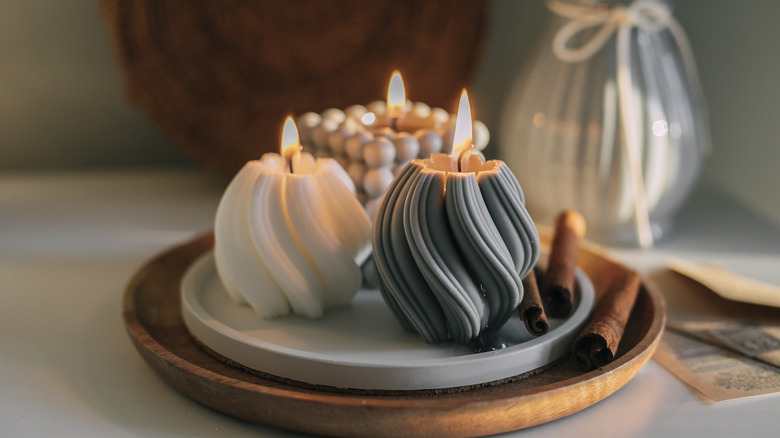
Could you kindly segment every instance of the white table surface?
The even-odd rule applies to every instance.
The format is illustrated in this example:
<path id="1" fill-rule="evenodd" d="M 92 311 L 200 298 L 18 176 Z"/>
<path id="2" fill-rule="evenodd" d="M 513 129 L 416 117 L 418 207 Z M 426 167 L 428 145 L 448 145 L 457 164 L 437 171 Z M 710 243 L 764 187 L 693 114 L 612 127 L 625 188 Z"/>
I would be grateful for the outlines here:
<path id="1" fill-rule="evenodd" d="M 72 173 L 0 174 L 0 437 L 58 436 L 142 437 L 173 436 L 296 436 L 300 434 L 240 421 L 205 407 L 170 388 L 144 363 L 127 336 L 121 318 L 121 301 L 127 281 L 144 262 L 164 249 L 211 228 L 216 205 L 226 182 L 203 171 L 172 171 L 128 170 Z M 708 405 L 652 360 L 631 382 L 600 403 L 565 418 L 506 436 L 539 437 L 777 437 L 780 431 L 780 395 L 769 395 Z M 651 250 L 617 249 L 613 252 L 627 264 L 646 272 L 661 266 L 669 255 L 720 263 L 739 271 L 780 285 L 780 230 L 745 210 L 732 199 L 706 189 L 698 191 L 679 216 L 677 229 Z"/>

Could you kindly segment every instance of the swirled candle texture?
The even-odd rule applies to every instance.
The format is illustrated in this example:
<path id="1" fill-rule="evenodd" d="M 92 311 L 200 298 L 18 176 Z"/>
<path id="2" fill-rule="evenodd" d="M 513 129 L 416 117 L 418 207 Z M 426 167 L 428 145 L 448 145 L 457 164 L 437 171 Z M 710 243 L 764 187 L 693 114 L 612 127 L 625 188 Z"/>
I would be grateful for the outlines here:
<path id="1" fill-rule="evenodd" d="M 485 162 L 478 156 L 466 156 L 468 172 L 452 171 L 452 156 L 444 154 L 433 154 L 430 158 L 414 160 L 403 169 L 385 193 L 376 211 L 372 233 L 375 260 L 380 279 L 380 289 L 386 302 L 406 329 L 418 333 L 430 344 L 449 340 L 469 345 L 486 333 L 500 329 L 517 308 L 523 295 L 522 279 L 531 271 L 539 255 L 539 239 L 537 231 L 525 207 L 522 189 L 506 164 L 496 160 Z"/>
<path id="2" fill-rule="evenodd" d="M 266 154 L 260 160 L 250 161 L 239 171 L 227 188 L 218 207 L 215 224 L 215 260 L 220 277 L 231 297 L 237 302 L 249 304 L 264 317 L 270 318 L 292 312 L 312 318 L 321 316 L 325 308 L 348 303 L 360 287 L 362 277 L 359 265 L 370 255 L 370 220 L 354 194 L 354 184 L 337 162 L 331 159 L 315 159 L 307 152 L 295 158 L 295 173 L 290 172 L 290 163 L 279 154 Z"/>

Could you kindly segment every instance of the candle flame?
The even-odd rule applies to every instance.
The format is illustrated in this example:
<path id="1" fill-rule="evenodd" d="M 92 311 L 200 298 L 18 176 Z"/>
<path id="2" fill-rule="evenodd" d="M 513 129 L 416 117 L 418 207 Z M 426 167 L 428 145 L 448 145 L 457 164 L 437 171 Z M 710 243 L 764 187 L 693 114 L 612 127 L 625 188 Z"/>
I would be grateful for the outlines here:
<path id="1" fill-rule="evenodd" d="M 285 121 L 282 133 L 281 142 L 281 151 L 284 158 L 289 161 L 297 154 L 301 151 L 302 147 L 300 144 L 297 127 L 291 116 L 288 116 Z"/>
<path id="2" fill-rule="evenodd" d="M 387 106 L 388 114 L 391 118 L 399 118 L 403 115 L 404 107 L 406 102 L 405 89 L 401 75 L 399 71 L 395 70 L 392 75 L 388 88 Z"/>
<path id="3" fill-rule="evenodd" d="M 452 166 L 453 172 L 457 167 L 459 171 L 467 171 L 469 150 L 473 148 L 472 135 L 472 122 L 471 111 L 467 91 L 463 89 L 460 100 L 457 115 L 453 139 L 452 158 Z M 465 163 L 465 167 L 462 166 L 464 157 L 466 159 Z"/>

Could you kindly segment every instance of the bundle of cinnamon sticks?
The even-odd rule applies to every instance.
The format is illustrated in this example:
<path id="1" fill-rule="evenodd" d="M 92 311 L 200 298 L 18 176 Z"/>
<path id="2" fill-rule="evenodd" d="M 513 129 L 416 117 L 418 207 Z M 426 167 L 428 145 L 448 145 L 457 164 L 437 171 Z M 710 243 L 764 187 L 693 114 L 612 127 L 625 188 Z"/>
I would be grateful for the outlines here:
<path id="1" fill-rule="evenodd" d="M 547 317 L 562 318 L 566 317 L 572 312 L 575 282 L 575 272 L 579 242 L 584 237 L 586 227 L 584 218 L 575 211 L 568 210 L 559 214 L 556 219 L 548 266 L 544 273 L 536 269 L 529 274 L 523 281 L 525 292 L 519 308 L 520 315 L 530 333 L 539 336 L 547 332 L 549 328 Z M 628 271 L 611 279 L 596 305 L 590 320 L 574 342 L 572 352 L 580 369 L 586 371 L 601 367 L 609 363 L 614 359 L 639 290 L 641 279 L 636 272 Z"/>

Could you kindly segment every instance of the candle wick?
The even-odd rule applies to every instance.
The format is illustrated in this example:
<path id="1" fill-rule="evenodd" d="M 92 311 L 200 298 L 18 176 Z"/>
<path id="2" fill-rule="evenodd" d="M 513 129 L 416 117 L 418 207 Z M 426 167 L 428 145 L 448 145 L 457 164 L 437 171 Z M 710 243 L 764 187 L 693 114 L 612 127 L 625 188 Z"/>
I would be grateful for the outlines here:
<path id="1" fill-rule="evenodd" d="M 398 122 L 399 118 L 397 117 L 392 117 L 390 123 L 391 129 L 394 131 L 398 131 Z"/>
<path id="2" fill-rule="evenodd" d="M 289 167 L 290 173 L 294 173 L 293 166 L 293 161 L 291 157 L 290 159 L 286 160 L 288 161 L 288 165 Z"/>
<path id="3" fill-rule="evenodd" d="M 460 152 L 457 162 L 458 166 L 458 172 L 462 172 L 461 168 L 462 166 L 462 161 L 463 159 L 473 146 L 474 145 L 469 146 L 471 147 L 465 148 Z"/>

